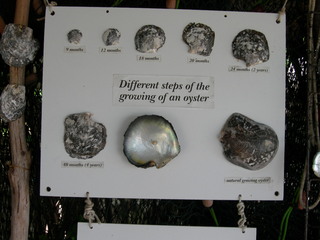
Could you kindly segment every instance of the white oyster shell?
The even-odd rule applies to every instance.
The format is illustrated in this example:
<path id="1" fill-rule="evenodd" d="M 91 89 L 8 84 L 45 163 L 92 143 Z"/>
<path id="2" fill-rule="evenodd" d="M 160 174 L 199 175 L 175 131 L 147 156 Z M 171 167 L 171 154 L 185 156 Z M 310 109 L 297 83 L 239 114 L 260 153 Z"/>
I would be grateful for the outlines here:
<path id="1" fill-rule="evenodd" d="M 139 29 L 135 36 L 135 42 L 136 50 L 143 53 L 153 53 L 157 52 L 159 48 L 161 48 L 164 44 L 166 39 L 164 31 L 159 27 L 154 25 L 145 25 Z"/>
<path id="2" fill-rule="evenodd" d="M 214 46 L 215 34 L 210 27 L 204 24 L 200 23 L 190 23 L 184 28 L 182 37 L 185 42 L 189 47 L 189 53 L 201 55 L 205 56 L 209 56 L 211 54 L 213 46 Z"/>
<path id="3" fill-rule="evenodd" d="M 81 159 L 86 159 L 91 158 L 95 156 L 105 147 L 107 134 L 106 133 L 106 129 L 104 125 L 100 123 L 93 121 L 91 118 L 92 115 L 89 113 L 76 113 L 70 115 L 65 118 L 64 124 L 65 128 L 64 139 L 65 150 L 71 157 Z"/>
<path id="4" fill-rule="evenodd" d="M 320 152 L 317 152 L 313 160 L 312 168 L 315 175 L 320 178 Z"/>
<path id="5" fill-rule="evenodd" d="M 255 121 L 239 113 L 233 113 L 227 120 L 220 133 L 220 141 L 222 144 L 225 156 L 231 163 L 250 170 L 258 170 L 263 168 L 269 164 L 277 153 L 279 143 L 278 138 L 274 130 L 270 127 L 264 124 Z"/>
<path id="6" fill-rule="evenodd" d="M 171 124 L 167 120 L 160 116 L 154 115 L 145 115 L 137 118 L 130 124 L 124 135 L 124 147 L 123 151 L 130 163 L 138 167 L 146 168 L 155 166 L 156 168 L 160 168 L 166 165 L 167 163 L 178 155 L 180 151 L 180 147 L 177 136 Z"/>
<path id="7" fill-rule="evenodd" d="M 245 29 L 237 34 L 232 43 L 232 48 L 233 56 L 238 59 L 245 61 L 247 67 L 248 67 L 265 62 L 269 60 L 269 49 L 268 42 L 264 34 L 258 31 L 250 29 Z"/>

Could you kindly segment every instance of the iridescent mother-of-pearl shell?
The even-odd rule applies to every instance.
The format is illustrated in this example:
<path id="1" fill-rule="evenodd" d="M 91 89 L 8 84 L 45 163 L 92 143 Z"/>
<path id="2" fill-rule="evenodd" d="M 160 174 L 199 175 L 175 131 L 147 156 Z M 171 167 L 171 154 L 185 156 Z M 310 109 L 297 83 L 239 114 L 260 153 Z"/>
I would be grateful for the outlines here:
<path id="1" fill-rule="evenodd" d="M 160 116 L 154 115 L 144 115 L 135 119 L 129 126 L 124 135 L 123 151 L 129 162 L 138 167 L 146 168 L 156 166 L 156 168 L 160 168 L 166 165 L 167 163 L 178 155 L 180 151 L 180 147 L 177 136 L 171 124 L 167 120 Z"/>
<path id="2" fill-rule="evenodd" d="M 258 170 L 263 168 L 269 164 L 277 153 L 279 141 L 275 131 L 270 127 L 264 124 L 255 121 L 239 113 L 233 113 L 227 120 L 220 133 L 220 141 L 223 147 L 225 157 L 234 164 L 250 170 Z"/>

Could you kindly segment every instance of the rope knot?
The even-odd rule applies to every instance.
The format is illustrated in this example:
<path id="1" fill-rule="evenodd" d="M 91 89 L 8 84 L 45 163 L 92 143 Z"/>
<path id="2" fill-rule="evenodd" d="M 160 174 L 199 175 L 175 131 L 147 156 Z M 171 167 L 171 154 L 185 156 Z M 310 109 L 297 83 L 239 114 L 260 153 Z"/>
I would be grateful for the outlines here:
<path id="1" fill-rule="evenodd" d="M 87 199 L 86 197 L 85 204 L 84 213 L 83 217 L 87 220 L 89 221 L 89 226 L 92 230 L 92 222 L 96 219 L 99 224 L 101 223 L 100 219 L 99 218 L 96 214 L 94 210 L 93 209 L 94 203 L 90 200 L 89 196 L 89 192 L 87 192 L 86 195 Z"/>

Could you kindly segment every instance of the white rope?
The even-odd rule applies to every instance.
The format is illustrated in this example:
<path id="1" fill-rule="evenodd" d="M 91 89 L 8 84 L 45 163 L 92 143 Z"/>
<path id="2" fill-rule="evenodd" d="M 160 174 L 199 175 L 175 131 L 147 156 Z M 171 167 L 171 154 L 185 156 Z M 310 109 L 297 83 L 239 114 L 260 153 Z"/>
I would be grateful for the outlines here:
<path id="1" fill-rule="evenodd" d="M 89 192 L 87 192 L 86 195 L 87 197 L 85 201 L 86 204 L 84 209 L 84 213 L 83 217 L 87 220 L 89 221 L 89 226 L 92 230 L 92 222 L 96 219 L 99 224 L 101 223 L 100 219 L 99 218 L 96 214 L 94 210 L 93 209 L 94 204 L 93 203 L 90 199 L 89 196 Z"/>
<path id="2" fill-rule="evenodd" d="M 51 14 L 55 12 L 52 10 L 52 7 L 57 6 L 57 3 L 54 1 L 49 2 L 49 0 L 43 0 L 46 7 L 49 7 L 49 11 Z"/>
<path id="3" fill-rule="evenodd" d="M 283 7 L 281 9 L 278 13 L 278 17 L 276 21 L 278 23 L 282 22 L 281 21 L 282 14 L 283 15 L 284 15 L 286 11 L 286 8 L 287 0 L 285 0 Z"/>
<path id="4" fill-rule="evenodd" d="M 238 227 L 241 228 L 243 233 L 245 233 L 245 230 L 247 226 L 246 225 L 246 217 L 244 212 L 245 206 L 245 204 L 241 201 L 242 197 L 243 196 L 239 195 L 239 201 L 237 205 L 238 213 L 239 216 L 240 214 L 240 219 L 238 221 Z"/>

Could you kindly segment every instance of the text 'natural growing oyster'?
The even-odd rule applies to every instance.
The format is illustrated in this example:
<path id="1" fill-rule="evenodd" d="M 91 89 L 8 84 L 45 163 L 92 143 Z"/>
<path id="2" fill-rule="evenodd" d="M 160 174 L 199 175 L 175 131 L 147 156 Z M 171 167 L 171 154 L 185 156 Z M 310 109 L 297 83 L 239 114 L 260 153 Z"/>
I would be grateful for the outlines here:
<path id="1" fill-rule="evenodd" d="M 247 67 L 249 67 L 269 60 L 269 48 L 267 40 L 264 34 L 258 31 L 250 29 L 245 29 L 237 34 L 232 43 L 232 48 L 233 56 L 238 59 L 245 61 Z"/>
<path id="2" fill-rule="evenodd" d="M 178 155 L 180 151 L 180 147 L 177 136 L 171 124 L 163 117 L 155 115 L 145 115 L 137 118 L 130 124 L 124 135 L 124 153 L 129 161 L 129 162 L 138 167 L 146 168 L 155 166 L 158 168 L 164 167 L 167 163 Z"/>
<path id="3" fill-rule="evenodd" d="M 223 147 L 224 153 L 227 159 L 234 164 L 250 170 L 258 170 L 268 165 L 277 153 L 278 145 L 279 144 L 277 135 L 273 129 L 265 124 L 259 123 L 239 113 L 233 113 L 227 120 L 220 134 L 220 141 Z"/>
<path id="4" fill-rule="evenodd" d="M 66 117 L 64 122 L 65 130 L 64 137 L 64 141 L 65 149 L 70 156 L 74 158 L 82 159 L 86 159 L 91 158 L 95 156 L 105 147 L 107 134 L 106 133 L 106 129 L 104 125 L 100 123 L 93 121 L 91 118 L 92 115 L 89 113 L 75 113 L 77 114 L 72 114 Z"/>
<path id="5" fill-rule="evenodd" d="M 214 43 L 215 38 L 215 34 L 210 27 L 204 24 L 200 23 L 190 23 L 184 28 L 182 37 L 185 42 L 189 47 L 189 53 L 202 55 L 204 56 L 208 56 L 211 54 Z"/>
<path id="6" fill-rule="evenodd" d="M 166 39 L 164 31 L 159 27 L 154 25 L 145 25 L 139 29 L 135 36 L 135 42 L 136 50 L 143 53 L 155 53 L 160 48 L 164 45 Z"/>

